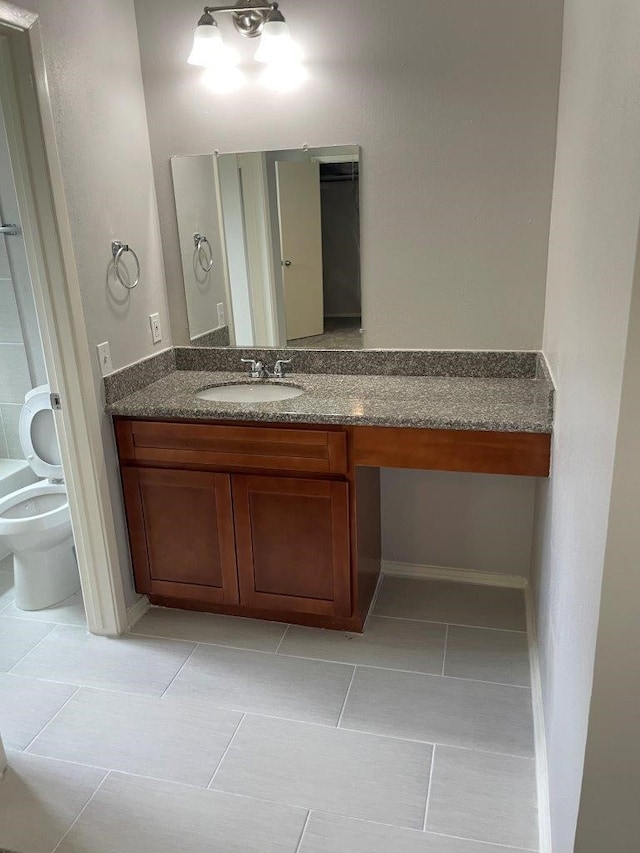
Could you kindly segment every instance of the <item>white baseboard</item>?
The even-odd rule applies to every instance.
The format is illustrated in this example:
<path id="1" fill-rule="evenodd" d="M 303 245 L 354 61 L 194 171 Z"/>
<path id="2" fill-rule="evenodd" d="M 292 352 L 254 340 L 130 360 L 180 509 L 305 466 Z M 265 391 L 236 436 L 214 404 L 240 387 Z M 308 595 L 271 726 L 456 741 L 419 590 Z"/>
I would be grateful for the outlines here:
<path id="1" fill-rule="evenodd" d="M 535 614 L 531 589 L 527 583 L 525 592 L 531 680 L 535 757 L 538 810 L 539 845 L 540 853 L 552 853 L 551 819 L 550 810 L 550 797 L 548 775 L 547 752 L 543 699 Z"/>
<path id="2" fill-rule="evenodd" d="M 150 607 L 150 603 L 147 596 L 142 596 L 136 603 L 127 609 L 127 630 L 130 632 L 137 622 L 143 617 Z"/>
<path id="3" fill-rule="evenodd" d="M 455 582 L 523 589 L 527 587 L 528 583 L 527 578 L 520 576 L 446 567 L 412 564 L 383 560 L 381 569 L 384 574 L 435 580 L 446 580 Z"/>

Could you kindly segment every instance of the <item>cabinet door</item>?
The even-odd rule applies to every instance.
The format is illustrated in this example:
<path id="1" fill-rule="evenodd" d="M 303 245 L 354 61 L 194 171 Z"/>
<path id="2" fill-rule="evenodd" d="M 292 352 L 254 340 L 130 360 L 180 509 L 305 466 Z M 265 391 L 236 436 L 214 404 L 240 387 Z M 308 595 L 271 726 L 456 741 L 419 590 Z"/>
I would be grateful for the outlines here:
<path id="1" fill-rule="evenodd" d="M 133 563 L 137 590 L 144 593 L 216 603 L 235 604 L 239 601 L 233 523 L 230 477 L 225 474 L 145 468 L 122 468 L 122 475 Z"/>
<path id="2" fill-rule="evenodd" d="M 326 615 L 350 616 L 351 612 L 348 484 L 344 482 L 245 476 L 232 476 L 240 598 L 242 604 L 273 611 L 281 610 Z"/>

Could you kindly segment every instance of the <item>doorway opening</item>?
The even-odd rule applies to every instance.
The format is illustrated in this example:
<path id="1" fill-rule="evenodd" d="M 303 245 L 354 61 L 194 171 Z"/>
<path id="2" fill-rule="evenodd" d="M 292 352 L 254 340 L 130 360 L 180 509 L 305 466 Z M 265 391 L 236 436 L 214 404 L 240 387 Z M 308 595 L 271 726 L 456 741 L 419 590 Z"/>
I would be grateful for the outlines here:
<path id="1" fill-rule="evenodd" d="M 287 340 L 290 346 L 321 348 L 353 349 L 362 347 L 362 325 L 360 247 L 359 161 L 324 162 L 320 161 L 320 184 L 323 300 L 323 316 L 324 330 L 320 335 Z"/>
<path id="2" fill-rule="evenodd" d="M 0 155 L 0 204 L 5 230 L 0 239 L 0 286 L 4 308 L 0 313 L 0 394 L 8 395 L 1 401 L 0 454 L 6 474 L 0 506 L 0 545 L 5 562 L 0 567 L 0 608 L 15 607 L 14 596 L 23 613 L 41 614 L 65 600 L 78 611 L 73 617 L 49 620 L 86 624 L 92 633 L 117 636 L 127 629 L 127 614 L 108 484 L 103 476 L 104 458 L 100 406 L 92 371 L 50 98 L 38 15 L 5 2 L 0 5 L 0 98 L 2 117 L 2 139 Z"/>
<path id="3" fill-rule="evenodd" d="M 26 249 L 7 129 L 8 104 L 4 85 L 0 90 L 0 576 L 1 614 L 24 617 L 70 604 L 75 611 L 81 606 L 80 583 L 58 439 L 54 419 L 51 396 Z"/>

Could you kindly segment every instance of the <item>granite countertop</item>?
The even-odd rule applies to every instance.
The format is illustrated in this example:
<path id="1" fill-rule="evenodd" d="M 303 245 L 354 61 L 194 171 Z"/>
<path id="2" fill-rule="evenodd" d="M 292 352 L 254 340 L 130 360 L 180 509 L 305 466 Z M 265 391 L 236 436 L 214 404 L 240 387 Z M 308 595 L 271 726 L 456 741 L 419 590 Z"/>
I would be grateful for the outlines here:
<path id="1" fill-rule="evenodd" d="M 553 417 L 553 385 L 543 371 L 534 377 L 494 378 L 464 376 L 360 375 L 317 373 L 291 373 L 283 382 L 305 389 L 305 394 L 290 400 L 266 403 L 228 403 L 203 401 L 196 398 L 194 393 L 210 386 L 240 381 L 259 382 L 240 372 L 191 370 L 172 370 L 158 380 L 107 405 L 107 413 L 134 418 L 186 419 L 356 425 L 512 432 L 551 433 Z"/>

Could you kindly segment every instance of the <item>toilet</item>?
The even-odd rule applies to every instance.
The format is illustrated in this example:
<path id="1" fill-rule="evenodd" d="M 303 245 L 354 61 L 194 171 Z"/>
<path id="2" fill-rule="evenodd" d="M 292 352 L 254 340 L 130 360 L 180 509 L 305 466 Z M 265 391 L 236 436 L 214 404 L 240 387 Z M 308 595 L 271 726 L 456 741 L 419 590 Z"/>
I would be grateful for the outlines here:
<path id="1" fill-rule="evenodd" d="M 50 607 L 68 598 L 81 588 L 75 556 L 70 514 L 51 404 L 49 386 L 43 385 L 27 393 L 19 421 L 19 437 L 26 460 L 40 480 L 34 484 L 18 489 L 0 500 L 0 539 L 14 555 L 15 605 L 22 610 L 33 611 Z"/>

